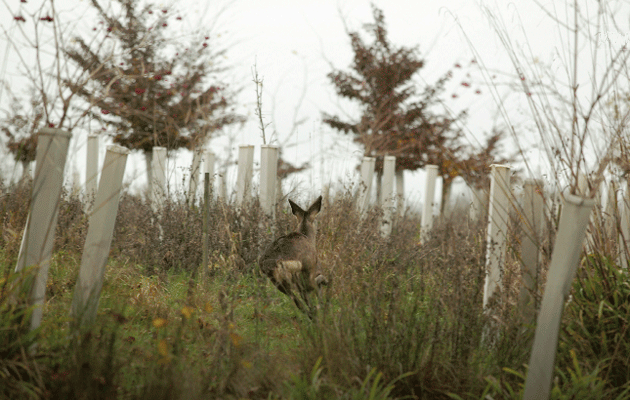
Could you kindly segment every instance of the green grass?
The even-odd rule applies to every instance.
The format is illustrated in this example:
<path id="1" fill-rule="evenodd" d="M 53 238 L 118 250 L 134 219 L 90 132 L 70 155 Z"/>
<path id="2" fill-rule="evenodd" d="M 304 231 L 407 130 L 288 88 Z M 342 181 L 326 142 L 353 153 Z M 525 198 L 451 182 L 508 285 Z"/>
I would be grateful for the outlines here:
<path id="1" fill-rule="evenodd" d="M 196 276 L 198 249 L 185 243 L 197 241 L 198 211 L 187 209 L 183 203 L 173 203 L 164 219 L 170 224 L 162 242 L 155 242 L 156 229 L 142 213 L 151 213 L 141 201 L 123 197 L 95 325 L 77 336 L 70 335 L 69 311 L 80 262 L 81 237 L 58 233 L 50 269 L 43 323 L 39 330 L 28 333 L 29 308 L 10 283 L 29 278 L 12 272 L 16 260 L 19 236 L 9 233 L 23 226 L 25 216 L 15 199 L 4 198 L 0 258 L 0 303 L 3 313 L 0 335 L 0 398 L 128 399 L 375 399 L 398 398 L 439 399 L 519 399 L 522 395 L 534 327 L 524 327 L 515 306 L 518 293 L 518 248 L 513 244 L 506 265 L 502 306 L 496 316 L 496 340 L 493 345 L 482 344 L 481 335 L 487 320 L 481 311 L 484 276 L 484 224 L 461 225 L 461 216 L 437 224 L 428 243 L 419 246 L 416 219 L 400 222 L 387 241 L 378 235 L 378 211 L 361 218 L 355 213 L 351 197 L 339 197 L 326 202 L 319 219 L 318 249 L 323 270 L 333 283 L 321 295 L 318 314 L 313 322 L 298 311 L 291 299 L 279 292 L 257 269 L 255 256 L 270 239 L 270 225 L 257 222 L 257 205 L 242 210 L 240 214 L 216 204 L 214 226 L 227 228 L 215 230 L 211 244 L 211 267 L 207 277 Z M 586 256 L 574 285 L 573 301 L 568 303 L 561 332 L 552 399 L 587 398 L 628 399 L 630 373 L 628 319 L 630 292 L 627 276 L 606 255 Z M 72 226 L 85 224 L 85 218 L 65 212 L 59 224 L 75 233 L 86 231 Z M 279 211 L 275 231 L 283 233 L 292 228 L 291 216 Z M 80 208 L 68 206 L 64 209 L 79 212 Z"/>

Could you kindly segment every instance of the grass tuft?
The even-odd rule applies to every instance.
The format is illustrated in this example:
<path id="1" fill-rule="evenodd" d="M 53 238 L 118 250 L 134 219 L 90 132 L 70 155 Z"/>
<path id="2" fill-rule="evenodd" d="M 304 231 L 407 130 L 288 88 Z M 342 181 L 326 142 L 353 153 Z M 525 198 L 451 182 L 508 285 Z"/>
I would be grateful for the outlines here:
<path id="1" fill-rule="evenodd" d="M 169 202 L 160 217 L 140 198 L 125 193 L 122 197 L 96 323 L 75 336 L 71 335 L 68 315 L 86 233 L 86 217 L 76 198 L 64 195 L 60 210 L 60 224 L 51 263 L 43 324 L 37 331 L 28 332 L 29 310 L 26 293 L 18 292 L 34 271 L 13 274 L 25 219 L 24 207 L 30 193 L 22 187 L 7 188 L 1 199 L 0 301 L 3 316 L 0 332 L 0 395 L 7 398 L 238 399 L 374 399 L 404 398 L 429 399 L 518 399 L 522 394 L 534 328 L 523 324 L 518 305 L 520 264 L 519 224 L 510 230 L 503 291 L 497 300 L 498 312 L 491 317 L 495 340 L 484 344 L 482 337 L 489 320 L 481 309 L 485 271 L 485 223 L 470 221 L 462 210 L 438 221 L 424 245 L 419 244 L 419 220 L 411 211 L 396 221 L 390 238 L 380 237 L 381 212 L 374 208 L 364 215 L 357 213 L 351 192 L 339 193 L 325 201 L 318 219 L 318 254 L 323 273 L 332 280 L 317 299 L 318 316 L 311 322 L 259 272 L 256 258 L 273 237 L 293 230 L 295 221 L 283 204 L 278 206 L 276 222 L 267 220 L 255 201 L 239 209 L 219 201 L 211 204 L 210 266 L 205 278 L 197 273 L 201 259 L 201 212 L 179 196 Z M 630 348 L 628 330 L 630 295 L 627 272 L 616 265 L 611 246 L 594 243 L 590 248 L 600 250 L 585 255 L 566 308 L 558 350 L 552 398 L 630 399 Z M 545 277 L 548 260 L 541 266 Z"/>

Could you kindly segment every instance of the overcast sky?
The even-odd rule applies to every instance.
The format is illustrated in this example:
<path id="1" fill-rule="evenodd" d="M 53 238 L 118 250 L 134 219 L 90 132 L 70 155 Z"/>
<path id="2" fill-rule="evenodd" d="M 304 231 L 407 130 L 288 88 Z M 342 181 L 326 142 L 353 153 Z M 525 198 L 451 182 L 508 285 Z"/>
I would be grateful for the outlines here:
<path id="1" fill-rule="evenodd" d="M 314 196 L 324 184 L 354 180 L 361 153 L 350 139 L 332 131 L 321 124 L 321 112 L 353 115 L 353 106 L 338 100 L 326 76 L 333 68 L 346 69 L 353 60 L 346 29 L 362 31 L 362 24 L 372 22 L 370 2 L 365 0 L 243 0 L 210 2 L 185 0 L 174 3 L 156 2 L 156 8 L 172 10 L 183 18 L 184 26 L 213 26 L 212 39 L 230 47 L 225 62 L 232 66 L 235 85 L 244 88 L 239 96 L 240 111 L 250 117 L 250 122 L 236 132 L 233 128 L 209 144 L 224 162 L 227 154 L 225 134 L 235 138 L 232 150 L 234 157 L 238 144 L 263 144 L 254 117 L 255 87 L 251 80 L 251 69 L 255 63 L 259 74 L 264 80 L 263 111 L 267 122 L 273 123 L 266 129 L 276 131 L 278 142 L 289 145 L 283 150 L 286 159 L 297 164 L 309 162 L 312 168 L 298 178 L 306 196 Z M 557 27 L 533 2 L 480 2 L 467 0 L 425 1 L 388 0 L 372 2 L 383 10 L 391 41 L 397 45 L 418 46 L 426 64 L 416 79 L 419 85 L 430 84 L 448 71 L 453 71 L 454 77 L 442 99 L 445 110 L 455 113 L 467 108 L 470 115 L 464 128 L 471 147 L 483 142 L 485 133 L 505 122 L 497 116 L 497 101 L 479 68 L 496 77 L 502 96 L 513 98 L 500 87 L 516 75 L 507 55 L 483 10 L 488 6 L 501 16 L 509 35 L 520 45 L 528 44 L 533 58 L 551 67 L 558 59 L 558 49 L 566 46 L 556 33 Z M 42 1 L 30 0 L 25 4 L 17 0 L 5 0 L 0 17 L 3 31 L 13 38 L 17 37 L 16 23 L 6 9 L 14 15 L 33 8 Z M 0 42 L 0 77 L 10 82 L 19 82 L 16 50 L 6 48 L 7 40 L 5 35 Z M 88 29 L 93 22 L 85 11 L 88 0 L 59 2 L 58 7 L 68 11 L 61 14 L 68 19 L 81 17 L 76 29 Z M 76 130 L 73 140 L 74 158 L 68 163 L 83 174 L 87 132 Z M 134 181 L 134 187 L 140 187 L 143 181 L 141 157 L 133 154 L 125 179 Z M 423 178 L 421 174 L 408 174 L 407 190 L 409 197 L 419 200 Z M 181 153 L 171 161 L 172 171 L 179 171 L 190 162 L 190 154 Z M 306 119 L 292 138 L 286 139 L 296 112 L 297 119 Z M 12 164 L 3 163 L 3 176 L 14 172 Z M 513 110 L 515 121 L 526 119 L 523 111 Z M 6 108 L 7 96 L 0 98 L 0 108 Z M 551 9 L 553 2 L 544 2 L 545 6 Z M 624 34 L 624 27 L 613 30 Z M 469 87 L 461 86 L 462 81 L 470 83 Z M 12 85 L 14 93 L 21 89 Z M 102 141 L 102 153 L 107 142 Z"/>

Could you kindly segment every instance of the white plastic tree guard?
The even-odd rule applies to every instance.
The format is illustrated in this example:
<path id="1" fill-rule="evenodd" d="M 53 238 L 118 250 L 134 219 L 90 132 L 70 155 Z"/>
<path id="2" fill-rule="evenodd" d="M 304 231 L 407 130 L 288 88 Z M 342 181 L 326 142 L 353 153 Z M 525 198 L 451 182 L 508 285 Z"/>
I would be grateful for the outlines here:
<path id="1" fill-rule="evenodd" d="M 609 182 L 607 193 L 607 198 L 605 207 L 604 212 L 606 235 L 607 238 L 615 238 L 616 234 L 616 229 L 617 223 L 619 216 L 617 204 L 617 194 L 618 184 L 614 179 Z"/>
<path id="2" fill-rule="evenodd" d="M 218 197 L 225 202 L 229 201 L 228 200 L 227 189 L 227 176 L 226 178 L 227 173 L 226 169 L 223 169 L 223 172 L 218 174 Z"/>
<path id="3" fill-rule="evenodd" d="M 147 187 L 146 191 L 147 199 L 150 203 L 152 202 L 153 190 L 153 151 L 143 151 L 147 176 Z"/>
<path id="4" fill-rule="evenodd" d="M 454 205 L 452 201 L 452 189 L 453 185 L 451 184 L 446 190 L 442 199 L 443 204 L 441 204 L 441 217 L 448 219 L 452 216 L 454 209 Z M 442 184 L 444 181 L 442 178 Z"/>
<path id="5" fill-rule="evenodd" d="M 630 181 L 626 181 L 626 185 L 625 192 L 619 205 L 620 221 L 620 231 L 618 235 L 618 245 L 619 251 L 618 262 L 621 267 L 626 270 L 628 269 L 628 253 L 630 250 Z"/>
<path id="6" fill-rule="evenodd" d="M 469 219 L 472 221 L 478 221 L 481 216 L 484 206 L 483 206 L 485 194 L 481 189 L 473 188 L 469 188 L 471 198 L 469 212 Z"/>
<path id="7" fill-rule="evenodd" d="M 32 266 L 37 268 L 35 280 L 30 290 L 31 303 L 35 306 L 31 318 L 31 329 L 35 329 L 40 326 L 42 315 L 42 308 L 45 298 L 45 294 L 48 271 L 52 254 L 53 241 L 57 220 L 65 166 L 71 134 L 60 129 L 44 128 L 39 133 L 36 159 L 37 161 L 30 208 L 18 258 L 16 272 Z"/>
<path id="8" fill-rule="evenodd" d="M 391 235 L 393 214 L 395 203 L 394 181 L 395 171 L 395 166 L 396 158 L 393 156 L 385 156 L 384 158 L 382 184 L 381 203 L 383 206 L 383 219 L 381 229 L 381 235 L 384 237 Z"/>
<path id="9" fill-rule="evenodd" d="M 210 181 L 209 186 L 210 184 L 210 189 L 212 188 L 212 184 L 214 177 L 215 162 L 216 160 L 215 154 L 211 151 L 207 149 L 204 153 L 204 161 L 203 174 L 208 173 Z"/>
<path id="10" fill-rule="evenodd" d="M 270 145 L 263 145 L 261 148 L 261 165 L 260 188 L 260 201 L 263 211 L 268 215 L 272 217 L 274 216 L 276 197 L 278 158 L 278 148 Z"/>
<path id="11" fill-rule="evenodd" d="M 435 190 L 435 185 L 438 173 L 438 166 L 434 165 L 425 165 L 425 192 L 423 204 L 420 237 L 421 243 L 425 243 L 433 226 L 433 213 Z"/>
<path id="12" fill-rule="evenodd" d="M 467 206 L 466 207 L 467 199 L 466 194 L 464 193 L 459 193 L 455 195 L 455 198 L 453 202 L 453 211 L 462 212 L 460 211 L 466 210 Z"/>
<path id="13" fill-rule="evenodd" d="M 89 226 L 84 247 L 78 279 L 75 289 L 71 309 L 71 315 L 75 327 L 91 325 L 95 319 L 103 283 L 105 268 L 109 254 L 122 186 L 125 168 L 129 150 L 123 147 L 111 144 L 107 149 L 100 182 L 93 209 L 89 219 Z"/>
<path id="14" fill-rule="evenodd" d="M 564 197 L 565 201 L 563 207 L 544 292 L 540 311 L 538 315 L 533 347 L 530 359 L 523 400 L 545 400 L 549 399 L 560 325 L 566 297 L 570 290 L 578 265 L 588 223 L 595 200 L 565 193 Z"/>
<path id="15" fill-rule="evenodd" d="M 239 146 L 237 180 L 237 204 L 241 205 L 245 202 L 249 201 L 251 197 L 251 188 L 253 172 L 254 145 L 243 145 Z"/>
<path id="16" fill-rule="evenodd" d="M 158 146 L 152 148 L 152 158 L 151 163 L 152 177 L 152 181 L 150 185 L 151 191 L 151 204 L 155 212 L 162 209 L 166 195 L 166 177 L 167 149 L 163 147 L 156 147 Z"/>
<path id="17" fill-rule="evenodd" d="M 553 191 L 549 197 L 550 201 L 550 208 L 549 206 L 551 216 L 556 219 L 554 220 L 558 222 L 562 211 L 563 201 L 561 192 L 556 185 L 554 186 Z"/>
<path id="18" fill-rule="evenodd" d="M 80 179 L 80 173 L 76 164 L 76 160 L 74 160 L 74 162 L 72 166 L 71 181 L 71 189 L 70 194 L 77 197 L 83 192 L 82 187 L 83 189 L 83 185 Z"/>
<path id="19" fill-rule="evenodd" d="M 209 206 L 211 190 L 210 185 L 211 174 L 208 172 L 204 172 L 204 187 L 202 205 L 203 203 L 203 211 L 202 215 L 203 219 L 202 232 L 202 263 L 200 267 L 200 271 L 202 279 L 206 279 L 209 263 L 209 214 Z M 208 160 L 208 155 L 206 152 L 206 163 Z M 206 166 L 210 165 L 208 162 Z"/>
<path id="20" fill-rule="evenodd" d="M 486 275 L 484 287 L 483 306 L 484 310 L 486 309 L 490 300 L 498 289 L 502 290 L 502 278 L 505 259 L 507 230 L 508 226 L 508 214 L 510 187 L 510 167 L 504 165 L 492 164 L 491 169 L 490 204 L 489 203 L 486 259 Z"/>
<path id="21" fill-rule="evenodd" d="M 364 157 L 362 161 L 361 168 L 361 179 L 360 183 L 358 201 L 359 209 L 361 213 L 365 213 L 370 205 L 372 190 L 374 176 L 375 162 L 375 157 Z"/>
<path id="22" fill-rule="evenodd" d="M 519 304 L 525 323 L 533 323 L 537 307 L 535 301 L 536 297 L 531 295 L 537 292 L 538 288 L 539 274 L 539 268 L 542 254 L 541 249 L 541 243 L 543 235 L 543 205 L 544 201 L 543 194 L 543 183 L 541 180 L 529 179 L 524 182 L 522 217 L 521 260 L 522 284 L 519 299 Z"/>
<path id="23" fill-rule="evenodd" d="M 596 251 L 596 247 L 595 243 L 596 233 L 599 229 L 605 236 L 605 225 L 602 202 L 603 198 L 603 192 L 605 188 L 605 184 L 601 184 L 595 191 L 594 196 L 595 203 L 593 211 L 590 216 L 590 222 L 586 232 L 586 240 L 584 246 L 587 253 L 592 253 Z M 578 195 L 586 196 L 590 193 L 588 188 L 587 183 L 583 183 L 578 189 Z M 579 177 L 583 178 L 583 182 L 587 182 L 582 173 Z"/>
<path id="24" fill-rule="evenodd" d="M 395 175 L 396 183 L 396 206 L 397 214 L 401 216 L 404 214 L 405 208 L 405 199 L 404 195 L 405 191 L 404 180 L 404 170 L 398 170 Z"/>
<path id="25" fill-rule="evenodd" d="M 34 178 L 33 171 L 33 163 L 28 161 L 21 161 L 22 170 L 22 174 L 20 180 L 20 182 L 24 182 L 26 179 L 30 178 Z"/>
<path id="26" fill-rule="evenodd" d="M 191 204 L 195 204 L 195 201 L 197 197 L 197 190 L 201 169 L 201 163 L 203 150 L 199 149 L 193 150 L 193 159 L 191 167 L 191 172 L 189 183 L 188 199 Z"/>
<path id="27" fill-rule="evenodd" d="M 89 134 L 87 142 L 86 165 L 86 184 L 85 182 L 87 204 L 91 204 L 97 191 L 98 183 L 99 150 L 99 137 L 93 134 Z"/>

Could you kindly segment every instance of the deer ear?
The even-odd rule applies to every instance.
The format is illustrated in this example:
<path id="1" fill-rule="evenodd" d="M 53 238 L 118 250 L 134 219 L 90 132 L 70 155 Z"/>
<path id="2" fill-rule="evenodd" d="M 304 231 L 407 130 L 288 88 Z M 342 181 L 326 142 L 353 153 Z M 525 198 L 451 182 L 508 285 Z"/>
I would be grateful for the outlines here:
<path id="1" fill-rule="evenodd" d="M 293 215 L 294 215 L 300 219 L 304 217 L 305 211 L 299 206 L 291 200 L 290 199 L 288 200 L 292 210 Z"/>
<path id="2" fill-rule="evenodd" d="M 319 196 L 317 200 L 311 205 L 306 213 L 307 214 L 309 219 L 312 221 L 319 212 L 321 210 L 322 196 Z"/>

